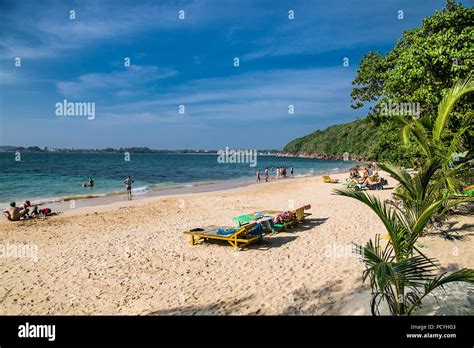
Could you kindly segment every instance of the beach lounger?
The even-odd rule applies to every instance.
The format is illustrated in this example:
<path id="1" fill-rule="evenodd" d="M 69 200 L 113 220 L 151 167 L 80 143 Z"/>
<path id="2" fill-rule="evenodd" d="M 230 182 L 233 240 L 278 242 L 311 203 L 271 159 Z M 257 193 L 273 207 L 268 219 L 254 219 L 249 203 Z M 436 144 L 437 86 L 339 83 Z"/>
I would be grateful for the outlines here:
<path id="1" fill-rule="evenodd" d="M 338 183 L 339 181 L 339 179 L 333 179 L 329 176 L 323 176 L 323 179 L 324 183 Z"/>
<path id="2" fill-rule="evenodd" d="M 354 188 L 357 184 L 357 180 L 355 179 L 347 178 L 345 183 L 343 185 L 347 188 Z"/>
<path id="3" fill-rule="evenodd" d="M 449 191 L 445 190 L 441 193 L 443 197 L 445 197 L 449 194 L 454 198 L 462 198 L 474 196 L 474 185 L 471 185 L 466 187 L 461 191 L 453 192 L 455 191 Z"/>
<path id="4" fill-rule="evenodd" d="M 357 190 L 383 190 L 383 187 L 388 185 L 388 183 L 386 179 L 381 179 L 381 181 L 377 183 L 371 184 L 358 184 L 354 186 L 354 189 Z"/>
<path id="5" fill-rule="evenodd" d="M 243 248 L 263 238 L 263 234 L 262 226 L 256 223 L 250 223 L 243 226 L 235 228 L 236 227 L 229 227 L 209 226 L 201 228 L 197 228 L 184 232 L 184 234 L 189 235 L 191 245 L 194 245 L 202 240 L 210 240 L 210 239 L 227 241 L 230 244 L 236 249 Z"/>
<path id="6" fill-rule="evenodd" d="M 293 218 L 289 221 L 278 223 L 273 223 L 272 219 L 277 215 L 283 213 L 283 211 L 265 210 L 248 214 L 238 216 L 233 218 L 233 221 L 237 222 L 238 226 L 242 226 L 248 223 L 253 222 L 257 222 L 262 223 L 262 226 L 265 233 L 275 233 L 284 230 L 288 227 L 296 225 L 305 219 L 305 217 L 311 215 L 311 213 L 306 213 L 305 210 L 311 209 L 311 205 L 306 205 L 289 212 Z"/>

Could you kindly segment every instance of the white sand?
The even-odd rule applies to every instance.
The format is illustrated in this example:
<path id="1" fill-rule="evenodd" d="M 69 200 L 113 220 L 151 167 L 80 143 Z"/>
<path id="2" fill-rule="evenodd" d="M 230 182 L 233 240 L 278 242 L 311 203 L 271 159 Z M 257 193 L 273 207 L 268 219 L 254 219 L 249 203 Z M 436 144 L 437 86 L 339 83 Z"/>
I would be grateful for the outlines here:
<path id="1" fill-rule="evenodd" d="M 119 202 L 107 205 L 76 209 L 48 219 L 14 223 L 0 220 L 0 244 L 38 246 L 37 263 L 26 257 L 0 257 L 0 314 L 238 314 L 369 314 L 369 290 L 361 282 L 363 266 L 350 251 L 352 242 L 364 244 L 377 233 L 386 234 L 382 224 L 371 210 L 355 200 L 334 195 L 330 192 L 342 184 L 324 184 L 319 176 L 250 186 L 231 190 L 175 196 L 154 197 L 132 202 Z M 245 213 L 265 209 L 285 209 L 311 203 L 311 215 L 302 227 L 266 238 L 260 243 L 238 252 L 225 244 L 207 243 L 191 246 L 182 232 L 195 227 L 213 224 L 232 225 L 231 217 Z M 457 267 L 474 267 L 472 239 L 447 241 L 436 235 L 422 239 L 427 254 L 439 258 L 443 265 Z M 472 234 L 473 217 L 463 217 L 461 235 Z M 390 197 L 391 190 L 370 191 L 383 199 Z M 395 183 L 388 177 L 391 187 Z M 345 175 L 334 175 L 342 179 Z"/>

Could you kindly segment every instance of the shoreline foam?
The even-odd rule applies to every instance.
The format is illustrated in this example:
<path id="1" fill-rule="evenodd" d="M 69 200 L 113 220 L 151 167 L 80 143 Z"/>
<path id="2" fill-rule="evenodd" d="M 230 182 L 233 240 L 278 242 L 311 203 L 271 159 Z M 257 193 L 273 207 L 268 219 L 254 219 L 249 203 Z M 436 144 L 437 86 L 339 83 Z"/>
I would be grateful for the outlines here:
<path id="1" fill-rule="evenodd" d="M 204 192 L 212 192 L 247 186 L 255 184 L 255 177 L 243 177 L 221 180 L 182 183 L 156 184 L 152 184 L 132 189 L 134 200 L 138 200 L 151 197 Z M 126 199 L 126 190 L 101 193 L 89 193 L 82 195 L 74 195 L 58 197 L 40 198 L 31 200 L 32 206 L 43 206 L 47 205 L 55 212 L 63 212 L 71 210 L 71 201 L 74 201 L 73 208 L 82 207 L 104 205 L 112 203 Z M 318 177 L 324 174 L 335 174 L 346 173 L 345 169 L 336 168 L 330 171 L 322 171 L 299 174 L 292 177 L 277 179 L 271 176 L 269 182 L 265 183 L 262 174 L 262 179 L 261 184 L 268 184 L 276 181 L 291 180 L 301 178 Z M 4 219 L 3 215 L 0 219 Z M 5 209 L 6 207 L 0 209 Z"/>

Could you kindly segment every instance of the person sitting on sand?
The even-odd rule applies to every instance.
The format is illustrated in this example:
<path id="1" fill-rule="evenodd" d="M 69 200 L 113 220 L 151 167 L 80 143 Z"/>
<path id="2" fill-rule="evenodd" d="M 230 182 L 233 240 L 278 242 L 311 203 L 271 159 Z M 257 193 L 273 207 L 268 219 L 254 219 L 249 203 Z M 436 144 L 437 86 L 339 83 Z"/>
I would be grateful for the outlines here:
<path id="1" fill-rule="evenodd" d="M 30 214 L 32 216 L 39 216 L 40 214 L 39 209 L 38 211 L 38 206 L 35 206 Z"/>
<path id="2" fill-rule="evenodd" d="M 358 180 L 359 185 L 360 184 L 364 184 L 369 176 L 369 174 L 367 168 L 364 168 L 362 177 Z"/>
<path id="3" fill-rule="evenodd" d="M 350 172 L 350 177 L 351 179 L 355 179 L 360 177 L 360 175 L 357 169 L 356 168 L 352 168 Z"/>
<path id="4" fill-rule="evenodd" d="M 31 206 L 31 204 L 29 200 L 27 200 L 21 205 L 20 206 L 20 211 L 22 216 L 27 216 L 29 213 L 29 209 L 27 208 Z"/>
<path id="5" fill-rule="evenodd" d="M 379 170 L 379 168 L 376 162 L 372 162 L 372 167 L 373 167 L 375 172 L 378 172 Z"/>
<path id="6" fill-rule="evenodd" d="M 41 209 L 40 210 L 40 215 L 44 216 L 44 217 L 48 216 L 52 214 L 52 212 L 50 208 L 43 208 Z"/>
<path id="7" fill-rule="evenodd" d="M 367 169 L 369 177 L 370 176 L 374 175 L 373 174 L 373 169 L 372 165 L 368 165 Z"/>
<path id="8" fill-rule="evenodd" d="M 10 207 L 4 210 L 4 214 L 9 221 L 19 221 L 22 215 L 21 216 L 21 211 L 19 207 L 16 207 L 16 203 L 15 202 L 11 202 L 10 205 Z"/>
<path id="9" fill-rule="evenodd" d="M 126 185 L 127 194 L 128 198 L 128 200 L 132 200 L 132 185 L 134 181 L 132 180 L 131 176 L 129 176 L 124 180 L 124 184 Z"/>

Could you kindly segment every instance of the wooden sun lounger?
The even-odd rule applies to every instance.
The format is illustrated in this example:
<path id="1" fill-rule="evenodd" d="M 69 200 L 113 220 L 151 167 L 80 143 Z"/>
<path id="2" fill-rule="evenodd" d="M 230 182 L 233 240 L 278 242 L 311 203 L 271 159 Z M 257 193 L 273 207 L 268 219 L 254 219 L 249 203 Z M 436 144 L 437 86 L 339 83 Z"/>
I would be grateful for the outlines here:
<path id="1" fill-rule="evenodd" d="M 261 219 L 267 219 L 272 218 L 276 215 L 283 212 L 282 211 L 268 210 L 263 210 L 261 211 L 252 213 L 238 216 L 233 218 L 234 221 L 238 223 L 239 226 L 245 225 L 247 223 L 258 221 Z M 273 233 L 283 230 L 287 227 L 291 226 L 296 225 L 305 219 L 305 217 L 311 215 L 311 213 L 305 213 L 305 210 L 312 208 L 309 204 L 296 209 L 290 212 L 295 216 L 295 219 L 291 221 L 284 223 L 272 224 L 273 228 Z"/>
<path id="2" fill-rule="evenodd" d="M 237 228 L 233 227 L 229 227 L 209 226 L 201 228 L 197 228 L 189 231 L 185 231 L 184 234 L 189 235 L 191 245 L 195 245 L 197 243 L 201 240 L 208 240 L 212 239 L 217 240 L 222 240 L 226 241 L 230 244 L 236 249 L 243 248 L 261 239 L 261 235 L 249 233 L 257 226 L 257 223 L 250 223 L 248 224 Z M 235 232 L 228 234 L 219 234 L 219 229 L 226 230 L 233 229 L 237 230 Z"/>
<path id="3" fill-rule="evenodd" d="M 323 179 L 324 183 L 338 183 L 339 181 L 339 179 L 333 179 L 329 176 L 323 176 Z"/>

